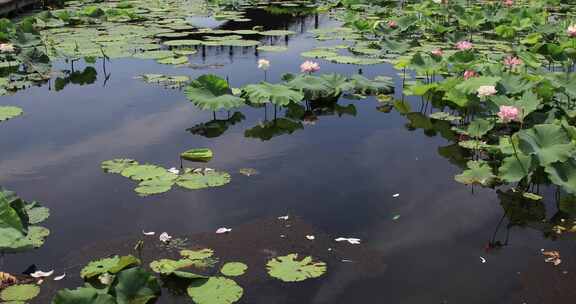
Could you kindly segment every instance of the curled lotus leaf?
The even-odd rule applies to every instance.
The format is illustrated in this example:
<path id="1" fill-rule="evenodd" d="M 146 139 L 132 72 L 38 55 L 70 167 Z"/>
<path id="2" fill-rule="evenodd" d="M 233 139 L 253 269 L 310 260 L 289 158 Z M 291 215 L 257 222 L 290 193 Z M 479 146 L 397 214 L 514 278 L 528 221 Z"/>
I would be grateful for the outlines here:
<path id="1" fill-rule="evenodd" d="M 243 296 L 243 288 L 234 281 L 230 279 L 222 277 L 211 277 L 206 280 L 199 280 L 195 281 L 188 287 L 187 292 L 194 302 L 198 304 L 229 304 L 237 302 Z"/>
<path id="2" fill-rule="evenodd" d="M 266 266 L 269 275 L 282 281 L 287 282 L 296 282 L 303 281 L 307 279 L 321 277 L 327 270 L 327 265 L 323 262 L 317 261 L 313 261 L 313 258 L 309 256 L 305 257 L 300 260 L 298 258 L 298 254 L 294 253 L 274 258 L 269 261 Z"/>
<path id="3" fill-rule="evenodd" d="M 213 151 L 207 148 L 194 148 L 196 149 L 191 149 L 184 152 L 180 155 L 182 159 L 188 160 L 191 161 L 197 161 L 206 162 L 213 158 Z"/>
<path id="4" fill-rule="evenodd" d="M 224 172 L 216 171 L 212 171 L 198 172 L 188 171 L 182 175 L 177 179 L 176 184 L 181 187 L 192 190 L 201 189 L 211 187 L 215 187 L 222 186 L 229 183 L 231 179 L 231 177 L 228 173 Z"/>
<path id="5" fill-rule="evenodd" d="M 40 292 L 40 287 L 34 284 L 23 284 L 19 285 L 13 285 L 8 287 L 4 289 L 0 292 L 0 300 L 11 303 L 24 303 L 24 301 L 28 301 L 36 297 Z"/>
<path id="6" fill-rule="evenodd" d="M 120 173 L 125 169 L 133 166 L 138 165 L 138 162 L 132 159 L 112 159 L 114 160 L 109 160 L 102 162 L 101 167 L 105 172 L 118 174 Z"/>

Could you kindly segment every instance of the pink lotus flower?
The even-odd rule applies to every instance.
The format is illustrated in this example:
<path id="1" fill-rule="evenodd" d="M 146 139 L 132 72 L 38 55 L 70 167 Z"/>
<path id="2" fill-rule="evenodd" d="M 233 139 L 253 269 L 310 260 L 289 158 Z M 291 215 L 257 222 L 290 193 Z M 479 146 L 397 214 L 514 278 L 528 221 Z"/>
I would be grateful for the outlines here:
<path id="1" fill-rule="evenodd" d="M 477 76 L 477 73 L 473 70 L 466 70 L 463 75 L 465 80 L 468 80 L 469 79 Z"/>
<path id="2" fill-rule="evenodd" d="M 567 29 L 567 34 L 571 37 L 576 37 L 576 24 L 572 25 L 570 25 Z"/>
<path id="3" fill-rule="evenodd" d="M 497 114 L 500 119 L 505 123 L 507 123 L 511 121 L 518 120 L 519 116 L 519 109 L 513 106 L 500 106 L 499 111 Z"/>
<path id="4" fill-rule="evenodd" d="M 513 56 L 509 56 L 504 59 L 504 64 L 509 67 L 512 68 L 523 64 L 523 61 L 517 57 Z"/>
<path id="5" fill-rule="evenodd" d="M 397 26 L 398 26 L 396 21 L 392 20 L 391 20 L 387 22 L 387 25 L 391 28 L 397 28 Z"/>
<path id="6" fill-rule="evenodd" d="M 471 42 L 467 41 L 463 40 L 465 41 L 460 41 L 456 44 L 456 48 L 460 50 L 461 51 L 469 50 L 473 48 L 473 44 Z"/>
<path id="7" fill-rule="evenodd" d="M 431 53 L 436 56 L 440 57 L 443 56 L 443 50 L 440 48 L 433 50 Z"/>
<path id="8" fill-rule="evenodd" d="M 3 53 L 9 53 L 14 52 L 14 45 L 12 44 L 6 43 L 8 44 L 0 44 L 0 52 Z"/>
<path id="9" fill-rule="evenodd" d="M 510 7 L 514 5 L 514 1 L 512 0 L 504 0 L 503 3 L 504 5 Z"/>
<path id="10" fill-rule="evenodd" d="M 320 67 L 318 63 L 311 61 L 306 61 L 300 65 L 300 69 L 302 73 L 311 73 L 316 72 L 320 70 Z"/>

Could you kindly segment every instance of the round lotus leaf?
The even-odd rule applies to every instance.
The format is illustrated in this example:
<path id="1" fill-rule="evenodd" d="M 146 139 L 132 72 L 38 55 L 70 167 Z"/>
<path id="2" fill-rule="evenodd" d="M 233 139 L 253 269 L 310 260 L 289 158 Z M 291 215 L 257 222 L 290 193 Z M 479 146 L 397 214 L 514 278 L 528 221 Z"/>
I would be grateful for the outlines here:
<path id="1" fill-rule="evenodd" d="M 243 288 L 239 286 L 236 282 L 230 279 L 222 277 L 212 277 L 206 280 L 199 280 L 195 281 L 188 287 L 187 292 L 194 302 L 198 304 L 229 304 L 237 302 L 243 296 Z"/>
<path id="2" fill-rule="evenodd" d="M 28 226 L 28 232 L 26 236 L 17 240 L 12 243 L 8 249 L 11 249 L 16 251 L 23 250 L 31 248 L 37 248 L 41 247 L 44 243 L 46 237 L 50 235 L 50 230 L 44 227 L 38 226 Z"/>
<path id="3" fill-rule="evenodd" d="M 105 172 L 118 174 L 120 173 L 125 169 L 133 166 L 138 165 L 138 162 L 132 159 L 116 159 L 112 160 L 109 160 L 102 162 L 101 167 Z"/>
<path id="4" fill-rule="evenodd" d="M 178 65 L 185 64 L 189 62 L 187 56 L 180 56 L 176 57 L 169 57 L 157 60 L 158 63 L 163 64 L 167 64 Z"/>
<path id="5" fill-rule="evenodd" d="M 23 114 L 23 110 L 21 108 L 13 106 L 0 106 L 0 122 L 3 121 L 19 116 Z"/>
<path id="6" fill-rule="evenodd" d="M 258 50 L 260 51 L 275 52 L 283 52 L 288 50 L 288 48 L 283 46 L 279 46 L 268 45 L 264 46 L 258 46 Z"/>
<path id="7" fill-rule="evenodd" d="M 171 57 L 175 56 L 173 52 L 168 50 L 155 50 L 151 51 L 148 51 L 135 54 L 133 57 L 141 59 L 162 59 Z"/>
<path id="8" fill-rule="evenodd" d="M 171 41 L 166 41 L 162 44 L 169 46 L 192 46 L 201 45 L 204 43 L 200 40 L 169 40 Z"/>
<path id="9" fill-rule="evenodd" d="M 168 177 L 172 174 L 165 169 L 161 167 L 154 165 L 148 164 L 143 165 L 137 165 L 128 167 L 121 171 L 121 175 L 132 179 L 138 181 L 148 180 L 156 178 Z"/>
<path id="10" fill-rule="evenodd" d="M 275 258 L 267 262 L 267 270 L 270 276 L 271 276 L 285 282 L 296 282 L 303 281 L 310 278 L 315 278 L 319 277 L 325 273 L 327 269 L 325 262 L 314 262 L 311 256 L 306 257 L 301 260 L 298 260 L 298 254 L 293 253 Z"/>
<path id="11" fill-rule="evenodd" d="M 231 177 L 228 173 L 224 172 L 214 171 L 210 171 L 206 172 L 189 172 L 184 174 L 180 176 L 176 182 L 178 186 L 188 189 L 192 190 L 201 189 L 205 188 L 212 187 L 222 186 L 229 183 L 231 179 Z"/>
<path id="12" fill-rule="evenodd" d="M 263 31 L 259 33 L 259 34 L 267 36 L 281 36 L 292 35 L 296 34 L 296 32 L 287 30 L 269 30 L 267 31 Z"/>
<path id="13" fill-rule="evenodd" d="M 174 179 L 155 178 L 148 180 L 142 181 L 134 191 L 140 195 L 145 196 L 164 193 L 170 191 L 175 182 L 174 183 Z"/>
<path id="14" fill-rule="evenodd" d="M 40 287 L 36 285 L 32 284 L 24 284 L 20 285 L 13 285 L 6 288 L 1 291 L 0 296 L 1 301 L 12 301 L 16 302 L 21 301 L 27 301 L 32 299 L 36 297 L 40 292 Z"/>
<path id="15" fill-rule="evenodd" d="M 230 276 L 240 276 L 244 274 L 248 268 L 249 267 L 245 264 L 240 262 L 231 262 L 224 264 L 222 268 L 221 267 L 221 272 L 223 275 Z"/>

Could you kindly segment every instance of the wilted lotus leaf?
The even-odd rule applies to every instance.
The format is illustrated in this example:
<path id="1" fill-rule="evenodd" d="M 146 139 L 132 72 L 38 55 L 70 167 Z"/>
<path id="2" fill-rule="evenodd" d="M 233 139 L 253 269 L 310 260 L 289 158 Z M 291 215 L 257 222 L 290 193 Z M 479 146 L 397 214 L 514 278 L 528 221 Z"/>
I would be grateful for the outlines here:
<path id="1" fill-rule="evenodd" d="M 230 279 L 222 277 L 211 277 L 207 280 L 199 280 L 192 283 L 187 290 L 188 294 L 196 304 L 230 304 L 239 300 L 243 294 L 243 288 L 239 286 L 236 282 Z"/>
<path id="2" fill-rule="evenodd" d="M 50 209 L 46 207 L 41 206 L 40 204 L 36 202 L 31 202 L 33 203 L 26 204 L 25 209 L 28 216 L 29 222 L 31 224 L 37 224 L 42 222 L 47 219 L 50 215 Z"/>
<path id="3" fill-rule="evenodd" d="M 319 277 L 325 273 L 327 269 L 325 262 L 314 262 L 311 256 L 306 257 L 301 260 L 298 260 L 298 254 L 293 253 L 285 256 L 276 257 L 267 263 L 267 270 L 270 276 L 286 282 L 296 282 L 303 281 L 310 278 L 315 278 Z"/>
<path id="4" fill-rule="evenodd" d="M 86 266 L 82 269 L 80 273 L 81 277 L 85 279 L 89 279 L 104 273 L 108 273 L 113 274 L 117 273 L 126 268 L 138 265 L 140 264 L 140 260 L 135 257 L 130 255 L 121 257 L 117 255 L 110 258 L 106 258 L 98 260 L 92 261 Z"/>

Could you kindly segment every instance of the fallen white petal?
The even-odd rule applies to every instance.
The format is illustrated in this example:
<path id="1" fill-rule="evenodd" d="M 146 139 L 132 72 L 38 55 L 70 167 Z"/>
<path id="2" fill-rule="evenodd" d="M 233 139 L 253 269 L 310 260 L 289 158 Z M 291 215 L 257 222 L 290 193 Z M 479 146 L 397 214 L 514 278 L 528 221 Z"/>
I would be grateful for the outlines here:
<path id="1" fill-rule="evenodd" d="M 222 234 L 227 233 L 232 231 L 232 229 L 224 227 L 220 227 L 222 228 L 218 228 L 216 231 L 217 234 Z"/>
<path id="2" fill-rule="evenodd" d="M 309 240 L 314 240 L 315 238 L 315 236 L 311 235 L 306 235 L 306 238 Z"/>
<path id="3" fill-rule="evenodd" d="M 31 274 L 32 277 L 37 278 L 42 278 L 51 276 L 54 272 L 54 270 L 50 270 L 52 271 L 45 272 L 41 271 L 37 271 Z"/>
<path id="4" fill-rule="evenodd" d="M 400 196 L 400 195 L 401 194 L 397 193 L 392 196 L 395 198 L 396 198 Z"/>
<path id="5" fill-rule="evenodd" d="M 156 235 L 155 234 L 155 232 L 148 232 L 142 231 L 143 235 L 150 236 Z"/>
<path id="6" fill-rule="evenodd" d="M 286 216 L 281 216 L 277 218 L 280 220 L 288 220 L 289 219 L 289 215 L 284 215 Z"/>
<path id="7" fill-rule="evenodd" d="M 178 175 L 180 172 L 180 170 L 176 169 L 177 168 L 173 167 L 169 169 L 168 168 L 168 172 Z"/>
<path id="8" fill-rule="evenodd" d="M 486 263 L 486 259 L 484 257 L 480 257 L 480 259 L 482 263 Z"/>
<path id="9" fill-rule="evenodd" d="M 65 272 L 64 274 L 61 275 L 54 278 L 53 280 L 55 281 L 59 281 L 65 278 L 66 276 Z"/>
<path id="10" fill-rule="evenodd" d="M 351 244 L 360 244 L 361 240 L 362 239 L 354 238 L 348 238 L 340 237 L 335 239 L 336 242 L 340 242 L 345 241 Z"/>

